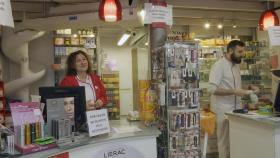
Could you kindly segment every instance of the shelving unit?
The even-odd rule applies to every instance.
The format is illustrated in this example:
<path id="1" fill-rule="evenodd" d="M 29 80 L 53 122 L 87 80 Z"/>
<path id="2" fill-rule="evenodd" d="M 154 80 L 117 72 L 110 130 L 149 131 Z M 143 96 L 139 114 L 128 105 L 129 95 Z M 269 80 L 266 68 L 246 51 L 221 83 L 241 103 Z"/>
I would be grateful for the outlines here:
<path id="1" fill-rule="evenodd" d="M 106 89 L 106 93 L 107 97 L 109 103 L 107 104 L 108 114 L 110 120 L 119 120 L 120 118 L 120 104 L 119 87 L 119 73 L 118 71 L 114 71 L 112 72 L 103 72 L 102 75 L 102 80 Z"/>
<path id="2" fill-rule="evenodd" d="M 6 122 L 6 118 L 5 120 L 7 114 L 7 110 L 5 106 L 6 106 L 6 103 L 4 95 L 4 82 L 2 81 L 0 81 L 0 124 L 4 124 L 5 126 Z"/>
<path id="3" fill-rule="evenodd" d="M 159 152 L 159 157 L 167 157 L 172 158 L 176 157 L 200 158 L 200 144 L 199 97 L 199 80 L 198 57 L 198 43 L 191 41 L 187 42 L 177 42 L 167 43 L 164 48 L 160 48 L 152 53 L 152 83 L 153 87 L 158 93 L 159 115 L 159 126 L 162 133 L 158 138 Z M 165 64 L 161 64 L 160 60 L 163 60 Z M 158 60 L 153 60 L 154 59 L 160 59 Z"/>
<path id="4" fill-rule="evenodd" d="M 250 41 L 246 42 L 245 52 L 245 56 L 240 66 L 242 83 L 245 88 L 249 85 L 255 85 L 261 88 L 261 95 L 265 95 L 269 96 L 271 92 L 271 83 L 270 64 L 270 60 L 269 51 L 267 45 L 264 41 Z"/>
<path id="5" fill-rule="evenodd" d="M 206 40 L 206 42 L 201 42 L 200 46 L 199 47 L 199 65 L 200 81 L 201 95 L 200 100 L 200 104 L 202 108 L 210 105 L 210 94 L 209 94 L 207 89 L 208 87 L 209 76 L 212 65 L 219 59 L 222 58 L 224 50 L 224 47 L 219 45 L 210 45 L 209 47 L 209 41 Z M 212 40 L 213 42 L 211 43 L 215 44 L 215 40 L 211 39 L 210 44 Z"/>
<path id="6" fill-rule="evenodd" d="M 55 71 L 55 85 L 57 85 L 65 74 L 66 62 L 68 55 L 75 51 L 80 50 L 81 50 L 87 53 L 92 63 L 92 69 L 97 72 L 97 60 L 96 41 L 96 37 L 95 39 L 96 34 L 94 30 L 95 29 L 90 28 L 88 29 L 82 29 L 74 30 L 68 29 L 62 30 L 58 30 L 54 32 L 54 64 L 59 64 L 61 68 L 59 71 Z"/>

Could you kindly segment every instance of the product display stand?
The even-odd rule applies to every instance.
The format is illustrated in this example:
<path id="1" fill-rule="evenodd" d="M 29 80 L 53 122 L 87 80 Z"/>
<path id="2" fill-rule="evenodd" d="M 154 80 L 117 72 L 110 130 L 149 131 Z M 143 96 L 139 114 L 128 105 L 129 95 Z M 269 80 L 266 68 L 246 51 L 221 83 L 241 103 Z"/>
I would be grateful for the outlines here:
<path id="1" fill-rule="evenodd" d="M 158 157 L 183 158 L 200 158 L 200 138 L 199 93 L 199 76 L 197 43 L 191 41 L 189 42 L 181 42 L 167 43 L 164 48 L 159 49 L 156 53 L 152 54 L 152 76 L 154 87 L 158 93 L 159 115 L 159 127 L 162 133 L 158 140 L 159 148 L 159 152 Z M 161 59 L 163 55 L 165 64 L 161 64 Z M 162 71 L 162 67 L 164 67 L 164 71 Z M 158 58 L 153 57 L 158 55 Z M 164 88 L 166 92 L 163 92 Z"/>

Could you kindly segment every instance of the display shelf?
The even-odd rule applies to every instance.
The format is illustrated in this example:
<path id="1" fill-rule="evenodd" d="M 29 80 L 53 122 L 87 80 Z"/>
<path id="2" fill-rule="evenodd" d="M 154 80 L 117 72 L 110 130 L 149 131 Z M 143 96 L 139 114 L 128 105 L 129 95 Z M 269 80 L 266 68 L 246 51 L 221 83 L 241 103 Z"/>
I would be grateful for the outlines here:
<path id="1" fill-rule="evenodd" d="M 86 29 L 89 31 L 84 32 L 86 35 L 79 29 L 75 30 L 65 31 L 58 30 L 54 32 L 54 64 L 60 64 L 60 69 L 55 71 L 54 73 L 55 79 L 55 85 L 59 85 L 58 84 L 65 75 L 66 62 L 68 55 L 78 50 L 82 50 L 82 51 L 86 52 L 89 57 L 91 63 L 93 63 L 92 66 L 92 70 L 96 72 L 97 70 L 97 56 L 96 45 L 95 32 L 93 28 L 89 28 L 91 29 Z"/>
<path id="2" fill-rule="evenodd" d="M 83 45 L 54 45 L 54 47 L 78 47 L 83 48 L 85 46 Z"/>
<path id="3" fill-rule="evenodd" d="M 269 53 L 267 53 L 268 47 L 267 49 L 267 45 L 265 41 L 248 41 L 244 43 L 246 43 L 245 52 L 245 56 L 242 60 L 242 62 L 240 65 L 241 72 L 242 86 L 247 87 L 245 86 L 252 85 L 252 84 L 259 87 L 261 92 L 262 92 L 270 87 L 271 87 L 271 82 L 270 65 L 269 67 L 270 63 L 269 57 L 270 59 Z M 259 94 L 264 96 L 264 93 Z"/>
<path id="4" fill-rule="evenodd" d="M 109 119 L 113 120 L 120 119 L 120 104 L 119 87 L 119 73 L 118 71 L 114 71 L 112 72 L 103 72 L 102 75 L 102 80 L 105 88 L 108 101 L 109 102 L 107 106 Z"/>
<path id="5" fill-rule="evenodd" d="M 165 44 L 164 48 L 159 48 L 152 52 L 152 89 L 156 91 L 157 95 L 157 101 L 159 106 L 158 111 L 158 120 L 161 132 L 162 132 L 158 140 L 158 148 L 162 153 L 159 155 L 165 155 L 162 157 L 191 157 L 196 158 L 200 157 L 200 149 L 199 142 L 200 144 L 199 115 L 199 94 L 198 83 L 199 79 L 198 60 L 198 46 L 196 42 L 191 41 L 187 42 L 170 42 Z M 160 64 L 158 59 L 165 62 Z M 161 141 L 163 140 L 169 140 L 167 141 Z"/>
<path id="6" fill-rule="evenodd" d="M 6 118 L 9 113 L 9 111 L 6 106 L 6 100 L 4 96 L 4 82 L 2 81 L 0 81 L 0 124 L 2 124 L 8 126 L 10 125 L 7 125 L 7 120 Z"/>

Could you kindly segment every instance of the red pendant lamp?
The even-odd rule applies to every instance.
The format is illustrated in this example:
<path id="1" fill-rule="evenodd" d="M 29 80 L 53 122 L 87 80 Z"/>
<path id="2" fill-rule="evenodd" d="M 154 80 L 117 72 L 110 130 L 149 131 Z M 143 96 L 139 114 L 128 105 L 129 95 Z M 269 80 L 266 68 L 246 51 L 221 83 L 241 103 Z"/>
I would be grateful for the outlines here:
<path id="1" fill-rule="evenodd" d="M 122 8 L 120 3 L 119 0 L 103 0 L 100 2 L 99 9 L 99 18 L 104 21 L 109 22 L 114 22 L 118 21 L 122 19 Z"/>
<path id="2" fill-rule="evenodd" d="M 260 30 L 267 30 L 268 27 L 273 26 L 278 26 L 279 24 L 279 19 L 277 15 L 274 10 L 276 9 L 269 9 L 271 10 L 267 10 L 262 13 L 260 18 L 259 20 L 259 24 Z"/>

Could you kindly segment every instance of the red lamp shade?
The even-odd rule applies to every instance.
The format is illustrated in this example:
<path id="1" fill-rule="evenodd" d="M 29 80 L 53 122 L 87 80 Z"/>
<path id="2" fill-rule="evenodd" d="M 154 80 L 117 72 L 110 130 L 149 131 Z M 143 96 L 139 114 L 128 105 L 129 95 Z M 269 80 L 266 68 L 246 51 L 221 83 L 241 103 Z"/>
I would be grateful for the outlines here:
<path id="1" fill-rule="evenodd" d="M 99 17 L 101 20 L 109 22 L 113 22 L 121 20 L 122 16 L 122 8 L 120 3 L 119 0 L 103 0 L 100 2 L 99 9 Z"/>
<path id="2" fill-rule="evenodd" d="M 266 30 L 268 27 L 273 26 L 278 26 L 279 24 L 279 19 L 277 15 L 274 11 L 275 10 L 268 10 L 264 11 L 261 15 L 261 16 L 259 20 L 259 24 L 260 30 Z"/>

